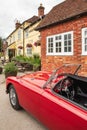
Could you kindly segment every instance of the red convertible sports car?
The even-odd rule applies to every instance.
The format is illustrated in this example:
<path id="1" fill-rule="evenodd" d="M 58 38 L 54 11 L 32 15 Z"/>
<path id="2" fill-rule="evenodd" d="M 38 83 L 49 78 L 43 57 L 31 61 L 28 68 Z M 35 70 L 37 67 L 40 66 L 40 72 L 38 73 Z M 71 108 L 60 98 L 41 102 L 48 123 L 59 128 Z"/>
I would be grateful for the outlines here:
<path id="1" fill-rule="evenodd" d="M 30 112 L 50 130 L 87 130 L 87 78 L 82 76 L 80 76 L 81 65 L 63 65 L 63 66 L 55 70 L 53 73 L 49 72 L 39 71 L 40 72 L 35 72 L 18 77 L 8 77 L 6 80 L 6 92 L 9 93 L 9 97 L 10 101 L 11 104 L 14 109 L 18 110 L 23 107 L 26 111 Z"/>

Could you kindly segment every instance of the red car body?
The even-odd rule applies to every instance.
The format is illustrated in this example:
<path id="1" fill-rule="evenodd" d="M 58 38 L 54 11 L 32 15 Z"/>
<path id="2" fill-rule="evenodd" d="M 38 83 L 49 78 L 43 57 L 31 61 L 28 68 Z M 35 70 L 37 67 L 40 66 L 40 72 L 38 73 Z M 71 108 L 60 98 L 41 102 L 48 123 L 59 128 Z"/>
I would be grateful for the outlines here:
<path id="1" fill-rule="evenodd" d="M 36 73 L 29 74 L 19 77 L 11 77 L 7 78 L 6 83 L 6 88 L 7 94 L 9 91 L 9 86 L 12 84 L 14 87 L 17 94 L 20 106 L 26 110 L 27 111 L 31 113 L 40 121 L 50 130 L 87 130 L 87 109 L 85 109 L 82 107 L 81 107 L 72 101 L 68 100 L 62 96 L 56 94 L 53 90 L 53 86 L 55 86 L 56 82 L 59 82 L 63 77 L 62 75 L 57 78 L 56 80 L 52 80 L 52 82 L 47 84 L 44 83 L 46 83 L 49 78 L 51 74 L 52 73 L 44 72 L 34 72 Z M 43 88 L 44 85 L 45 84 L 45 88 L 44 86 Z"/>

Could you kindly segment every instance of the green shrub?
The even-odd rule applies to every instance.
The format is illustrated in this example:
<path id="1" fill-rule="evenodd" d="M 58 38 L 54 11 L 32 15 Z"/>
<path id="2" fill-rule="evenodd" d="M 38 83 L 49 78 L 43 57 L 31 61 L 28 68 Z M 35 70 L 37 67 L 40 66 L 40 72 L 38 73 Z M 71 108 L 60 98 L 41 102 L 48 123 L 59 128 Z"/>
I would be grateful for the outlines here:
<path id="1" fill-rule="evenodd" d="M 0 51 L 0 59 L 2 55 Z"/>
<path id="2" fill-rule="evenodd" d="M 18 72 L 16 71 L 18 71 L 17 65 L 16 67 L 14 62 L 10 62 L 8 63 L 4 66 L 4 73 Z"/>
<path id="3" fill-rule="evenodd" d="M 33 70 L 35 71 L 36 70 L 41 70 L 37 68 L 41 68 L 41 59 L 39 55 L 38 54 L 34 54 L 32 57 L 22 56 L 23 55 L 17 56 L 14 58 L 13 57 L 13 61 L 23 63 L 28 63 L 28 64 L 33 66 Z"/>
<path id="4" fill-rule="evenodd" d="M 33 66 L 33 70 L 36 71 L 41 69 L 41 59 L 39 55 L 38 54 L 34 54 L 31 62 L 32 62 Z"/>

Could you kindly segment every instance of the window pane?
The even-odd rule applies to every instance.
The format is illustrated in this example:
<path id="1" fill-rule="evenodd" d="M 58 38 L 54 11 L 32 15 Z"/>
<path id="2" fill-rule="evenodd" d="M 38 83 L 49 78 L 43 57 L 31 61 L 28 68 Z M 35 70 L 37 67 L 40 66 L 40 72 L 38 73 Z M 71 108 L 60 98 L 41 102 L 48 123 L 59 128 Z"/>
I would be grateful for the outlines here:
<path id="1" fill-rule="evenodd" d="M 71 47 L 68 47 L 68 52 L 71 52 Z"/>
<path id="2" fill-rule="evenodd" d="M 72 40 L 71 42 L 72 38 L 71 40 L 71 34 L 68 34 L 64 35 L 64 52 L 71 52 L 72 50 L 71 45 L 72 47 Z"/>
<path id="3" fill-rule="evenodd" d="M 87 44 L 87 38 L 85 38 L 85 44 Z"/>
<path id="4" fill-rule="evenodd" d="M 50 37 L 48 40 L 48 44 L 50 41 Z"/>
<path id="5" fill-rule="evenodd" d="M 26 30 L 25 33 L 26 38 L 28 38 L 28 30 Z"/>
<path id="6" fill-rule="evenodd" d="M 84 33 L 85 35 L 86 37 L 87 35 L 87 31 L 86 29 Z"/>
<path id="7" fill-rule="evenodd" d="M 61 48 L 59 48 L 59 52 L 61 52 Z"/>
<path id="8" fill-rule="evenodd" d="M 68 34 L 68 39 L 71 39 L 71 34 Z"/>
<path id="9" fill-rule="evenodd" d="M 48 49 L 49 54 L 50 53 L 50 49 Z"/>
<path id="10" fill-rule="evenodd" d="M 61 42 L 59 42 L 59 47 L 61 47 Z"/>
<path id="11" fill-rule="evenodd" d="M 52 44 L 51 42 L 50 47 L 53 47 L 53 43 Z"/>
<path id="12" fill-rule="evenodd" d="M 61 45 L 62 41 L 62 35 L 59 35 L 55 37 L 55 53 L 61 53 L 62 49 L 61 46 L 62 48 L 62 43 Z"/>
<path id="13" fill-rule="evenodd" d="M 64 40 L 67 40 L 67 35 L 64 35 Z"/>
<path id="14" fill-rule="evenodd" d="M 31 47 L 27 47 L 27 55 L 32 55 L 32 48 Z"/>
<path id="15" fill-rule="evenodd" d="M 55 40 L 61 40 L 61 35 L 57 36 L 56 35 Z"/>
<path id="16" fill-rule="evenodd" d="M 53 42 L 53 38 L 50 38 L 50 42 Z"/>
<path id="17" fill-rule="evenodd" d="M 53 48 L 51 47 L 49 47 L 48 50 L 49 53 L 52 53 L 53 52 Z"/>
<path id="18" fill-rule="evenodd" d="M 69 46 L 71 46 L 71 40 L 69 40 L 68 43 Z"/>
<path id="19" fill-rule="evenodd" d="M 18 49 L 18 55 L 21 55 L 21 49 Z"/>
<path id="20" fill-rule="evenodd" d="M 53 48 L 51 48 L 51 54 L 53 52 Z"/>
<path id="21" fill-rule="evenodd" d="M 22 39 L 21 38 L 21 30 L 18 30 L 18 40 Z"/>
<path id="22" fill-rule="evenodd" d="M 56 50 L 57 54 L 59 52 L 61 52 L 61 42 L 56 42 Z"/>
<path id="23" fill-rule="evenodd" d="M 48 53 L 53 53 L 53 38 L 48 38 Z"/>
<path id="24" fill-rule="evenodd" d="M 58 40 L 58 36 L 57 37 L 56 35 L 55 40 Z"/>
<path id="25" fill-rule="evenodd" d="M 60 54 L 61 50 L 61 41 L 59 40 L 57 40 L 58 42 L 57 41 L 55 45 L 56 49 L 55 50 L 57 54 L 59 52 Z"/>
<path id="26" fill-rule="evenodd" d="M 87 53 L 87 28 L 83 28 L 82 31 L 82 53 L 85 54 Z"/>
<path id="27" fill-rule="evenodd" d="M 64 52 L 67 52 L 67 47 L 64 47 Z"/>
<path id="28" fill-rule="evenodd" d="M 61 34 L 59 37 L 59 41 L 61 38 Z"/>
<path id="29" fill-rule="evenodd" d="M 64 46 L 67 46 L 67 41 L 65 41 L 64 44 Z"/>
<path id="30" fill-rule="evenodd" d="M 87 45 L 85 45 L 85 50 L 87 53 Z"/>
<path id="31" fill-rule="evenodd" d="M 56 48 L 56 52 L 61 52 L 61 48 Z"/>

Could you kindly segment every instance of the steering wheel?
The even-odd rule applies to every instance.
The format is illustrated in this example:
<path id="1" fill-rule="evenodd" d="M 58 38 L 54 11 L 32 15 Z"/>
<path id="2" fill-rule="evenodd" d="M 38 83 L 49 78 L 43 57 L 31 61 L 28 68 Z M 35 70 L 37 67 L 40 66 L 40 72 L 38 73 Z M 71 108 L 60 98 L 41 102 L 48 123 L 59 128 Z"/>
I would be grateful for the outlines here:
<path id="1" fill-rule="evenodd" d="M 69 99 L 74 100 L 75 92 L 73 84 L 73 80 L 66 78 L 67 79 L 63 79 L 60 84 L 60 94 L 68 98 Z"/>

